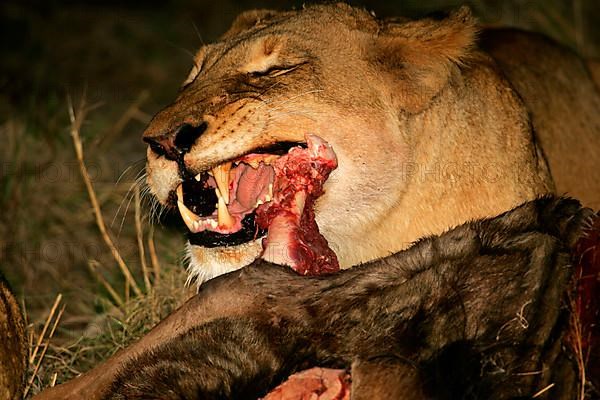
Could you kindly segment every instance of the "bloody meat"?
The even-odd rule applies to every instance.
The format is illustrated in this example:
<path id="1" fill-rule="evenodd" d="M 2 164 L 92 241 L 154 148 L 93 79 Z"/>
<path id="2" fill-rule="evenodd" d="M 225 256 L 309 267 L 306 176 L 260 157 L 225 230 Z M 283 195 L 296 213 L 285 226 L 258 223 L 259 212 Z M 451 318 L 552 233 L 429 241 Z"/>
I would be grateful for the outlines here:
<path id="1" fill-rule="evenodd" d="M 258 207 L 256 211 L 256 222 L 259 227 L 268 230 L 267 236 L 263 241 L 263 258 L 275 263 L 289 265 L 297 272 L 304 275 L 319 275 L 332 273 L 339 270 L 339 264 L 336 255 L 320 232 L 315 219 L 314 207 L 316 199 L 323 194 L 323 185 L 331 173 L 337 166 L 337 160 L 331 146 L 317 136 L 306 135 L 307 148 L 294 147 L 285 155 L 278 158 L 272 165 L 275 171 L 275 178 L 273 182 L 273 197 L 271 201 Z"/>

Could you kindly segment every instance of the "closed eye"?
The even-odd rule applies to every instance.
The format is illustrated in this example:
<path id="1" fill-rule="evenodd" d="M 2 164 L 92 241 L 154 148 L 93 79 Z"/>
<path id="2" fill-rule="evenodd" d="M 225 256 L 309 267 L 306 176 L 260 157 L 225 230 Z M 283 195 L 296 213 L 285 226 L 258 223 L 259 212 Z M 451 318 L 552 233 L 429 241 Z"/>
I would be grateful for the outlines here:
<path id="1" fill-rule="evenodd" d="M 304 63 L 299 63 L 301 64 L 296 64 L 291 66 L 275 65 L 271 66 L 263 71 L 255 71 L 249 72 L 249 75 L 256 77 L 263 77 L 267 76 L 272 77 L 276 77 L 291 72 L 300 67 Z"/>

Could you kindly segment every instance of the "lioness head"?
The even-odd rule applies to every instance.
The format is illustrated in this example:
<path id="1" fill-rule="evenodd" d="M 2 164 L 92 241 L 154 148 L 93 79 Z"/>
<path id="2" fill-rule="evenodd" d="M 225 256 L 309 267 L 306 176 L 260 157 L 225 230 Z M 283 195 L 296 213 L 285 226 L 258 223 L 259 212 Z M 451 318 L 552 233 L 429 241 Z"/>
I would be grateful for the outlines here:
<path id="1" fill-rule="evenodd" d="M 506 82 L 496 73 L 492 61 L 475 49 L 476 25 L 468 10 L 463 8 L 441 20 L 383 21 L 360 9 L 340 4 L 314 6 L 292 12 L 252 11 L 240 15 L 220 41 L 201 48 L 176 100 L 156 115 L 143 135 L 148 145 L 148 183 L 154 195 L 165 206 L 176 207 L 178 200 L 183 203 L 181 187 L 195 197 L 179 209 L 191 230 L 189 249 L 192 276 L 204 280 L 248 264 L 261 255 L 260 235 L 251 219 L 253 205 L 246 204 L 243 213 L 229 204 L 227 213 L 217 205 L 226 201 L 206 190 L 205 179 L 212 179 L 212 186 L 231 185 L 242 188 L 252 203 L 268 201 L 267 178 L 247 166 L 233 174 L 231 161 L 263 151 L 271 155 L 303 142 L 307 134 L 318 135 L 331 145 L 339 161 L 315 207 L 317 224 L 344 268 L 400 250 L 423 235 L 438 233 L 466 220 L 496 214 L 550 189 L 551 181 L 532 140 L 526 111 Z M 221 214 L 238 224 L 221 230 Z M 217 180 L 220 173 L 231 177 Z"/>

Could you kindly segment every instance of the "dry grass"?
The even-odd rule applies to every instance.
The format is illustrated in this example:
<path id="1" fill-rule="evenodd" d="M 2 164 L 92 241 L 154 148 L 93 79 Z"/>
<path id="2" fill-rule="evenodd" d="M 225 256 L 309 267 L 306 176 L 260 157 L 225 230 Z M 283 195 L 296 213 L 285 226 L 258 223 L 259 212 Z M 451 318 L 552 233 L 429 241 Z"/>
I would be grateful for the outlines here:
<path id="1" fill-rule="evenodd" d="M 103 240 L 110 251 L 126 281 L 126 285 L 130 285 L 137 296 L 141 296 L 141 291 L 119 251 L 108 233 L 100 207 L 97 197 L 92 184 L 90 176 L 84 162 L 83 153 L 83 147 L 79 133 L 87 112 L 89 111 L 85 106 L 85 99 L 82 100 L 76 114 L 73 108 L 72 102 L 69 98 L 68 102 L 70 123 L 70 131 L 81 175 L 86 187 L 87 192 L 94 212 L 95 220 Z M 136 204 L 136 209 L 140 206 Z M 138 224 L 136 220 L 136 228 Z"/>
<path id="2" fill-rule="evenodd" d="M 23 396 L 26 398 L 32 387 L 34 382 L 38 376 L 38 373 L 47 351 L 52 338 L 64 311 L 65 306 L 63 305 L 55 319 L 54 316 L 63 296 L 59 294 L 56 299 L 52 307 L 41 332 L 39 335 L 35 346 L 30 346 L 30 356 L 28 360 L 29 365 L 32 369 Z M 57 374 L 55 373 L 52 378 L 51 387 L 56 383 Z M 30 344 L 33 344 L 33 332 L 29 329 Z M 46 333 L 49 326 L 53 319 L 52 328 L 46 337 Z"/>
<path id="3" fill-rule="evenodd" d="M 182 284 L 185 280 L 183 271 L 179 268 L 162 269 L 156 251 L 153 228 L 149 233 L 145 232 L 142 214 L 142 204 L 137 183 L 133 189 L 135 213 L 134 218 L 138 253 L 144 285 L 141 289 L 111 236 L 106 226 L 98 198 L 84 160 L 83 146 L 80 135 L 80 129 L 89 110 L 82 101 L 76 112 L 69 101 L 70 131 L 82 179 L 85 185 L 94 214 L 96 225 L 104 243 L 111 254 L 124 280 L 123 295 L 120 295 L 104 275 L 100 263 L 95 260 L 88 260 L 91 272 L 107 291 L 108 296 L 99 299 L 105 304 L 105 312 L 96 316 L 96 320 L 88 325 L 87 334 L 81 339 L 61 345 L 51 343 L 66 306 L 64 303 L 56 314 L 63 295 L 58 295 L 38 335 L 33 325 L 29 326 L 31 354 L 29 361 L 29 372 L 25 396 L 34 395 L 44 389 L 72 378 L 96 365 L 141 336 L 193 294 L 192 290 L 184 288 Z M 153 272 L 152 276 L 147 265 L 145 243 L 147 243 Z M 129 288 L 134 288 L 131 296 Z"/>
<path id="4" fill-rule="evenodd" d="M 47 336 L 40 334 L 36 337 L 43 343 L 42 349 L 37 358 L 30 360 L 28 375 L 28 390 L 30 395 L 34 395 L 44 389 L 58 383 L 64 382 L 90 369 L 116 352 L 142 336 L 153 326 L 186 300 L 193 293 L 182 287 L 181 283 L 184 277 L 177 273 L 167 273 L 159 283 L 152 286 L 150 291 L 139 296 L 134 296 L 121 306 L 113 305 L 109 299 L 104 299 L 109 305 L 108 310 L 102 315 L 97 316 L 95 321 L 89 325 L 88 330 L 81 339 L 63 344 L 51 343 L 50 338 L 56 327 L 59 317 L 54 320 L 53 328 Z M 49 321 L 53 314 L 48 317 Z M 32 333 L 35 328 L 31 327 Z"/>

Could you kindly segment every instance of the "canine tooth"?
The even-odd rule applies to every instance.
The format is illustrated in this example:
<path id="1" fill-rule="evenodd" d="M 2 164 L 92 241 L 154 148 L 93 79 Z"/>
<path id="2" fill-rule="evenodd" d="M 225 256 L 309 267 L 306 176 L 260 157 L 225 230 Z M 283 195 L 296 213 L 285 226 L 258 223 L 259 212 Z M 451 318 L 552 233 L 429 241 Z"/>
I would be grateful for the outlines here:
<path id="1" fill-rule="evenodd" d="M 183 204 L 183 202 L 178 201 L 177 204 L 180 214 L 181 215 L 184 222 L 189 229 L 190 231 L 195 232 L 196 225 L 195 224 L 198 220 L 199 222 L 199 217 L 197 216 Z"/>
<path id="2" fill-rule="evenodd" d="M 265 194 L 265 200 L 263 201 L 267 202 L 271 201 L 271 196 L 267 194 L 266 196 Z"/>
<path id="3" fill-rule="evenodd" d="M 257 207 L 265 203 L 263 201 L 259 199 L 259 201 L 258 199 L 254 207 L 256 208 Z"/>
<path id="4" fill-rule="evenodd" d="M 229 171 L 230 173 L 232 162 L 228 162 L 223 164 L 219 165 L 212 169 L 212 172 L 218 188 L 225 202 L 225 204 L 229 204 L 230 199 L 229 196 Z"/>
<path id="5" fill-rule="evenodd" d="M 177 194 L 177 206 L 181 216 L 184 222 L 190 231 L 194 233 L 198 231 L 198 223 L 200 218 L 185 206 L 184 201 L 182 185 L 180 184 L 177 188 L 176 192 Z"/>
<path id="6" fill-rule="evenodd" d="M 195 178 L 195 180 L 199 182 L 201 179 L 201 173 L 197 174 L 194 178 Z"/>
<path id="7" fill-rule="evenodd" d="M 178 209 L 183 220 L 186 225 L 190 231 L 195 233 L 198 229 L 199 217 L 186 207 L 182 201 L 177 201 Z"/>
<path id="8" fill-rule="evenodd" d="M 228 211 L 227 206 L 223 197 L 219 194 L 219 190 L 215 189 L 218 200 L 217 209 L 218 225 L 225 227 L 232 227 L 235 221 Z"/>

